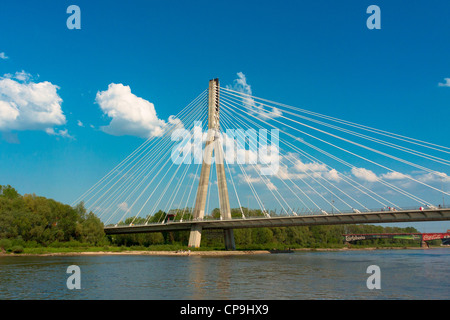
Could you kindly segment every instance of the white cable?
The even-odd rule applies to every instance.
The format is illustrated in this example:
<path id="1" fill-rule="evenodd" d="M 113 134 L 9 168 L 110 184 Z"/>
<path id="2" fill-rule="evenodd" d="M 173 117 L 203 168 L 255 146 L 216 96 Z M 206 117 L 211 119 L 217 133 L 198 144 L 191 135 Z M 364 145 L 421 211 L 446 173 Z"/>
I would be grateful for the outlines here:
<path id="1" fill-rule="evenodd" d="M 147 161 L 148 157 L 148 153 L 152 152 L 151 151 L 151 149 L 147 154 L 147 156 L 145 156 L 138 161 L 123 175 L 108 189 L 102 195 L 92 204 L 88 206 L 92 208 L 106 193 L 108 193 L 123 177 L 127 176 L 127 180 L 131 177 L 129 177 L 128 173 L 136 167 L 140 162 L 144 161 L 143 164 Z M 168 133 L 172 132 L 177 126 L 177 124 L 173 124 L 175 125 L 170 125 L 164 128 L 162 139 L 158 140 L 158 141 L 153 147 L 153 149 L 157 148 L 161 145 L 163 145 L 161 140 L 165 138 L 165 134 Z M 102 190 L 108 185 L 106 184 L 105 186 L 100 189 L 92 196 L 86 202 L 86 204 Z M 191 112 L 192 114 L 192 108 L 188 114 L 182 117 L 184 118 L 181 119 L 186 119 L 189 115 Z M 191 103 L 184 109 L 189 110 L 186 108 L 193 104 Z M 125 170 L 132 162 L 124 168 Z M 116 176 L 116 178 L 119 174 L 119 172 Z M 145 149 L 148 150 L 148 148 Z M 117 189 L 116 192 L 118 191 Z"/>
<path id="2" fill-rule="evenodd" d="M 113 201 L 104 211 L 101 216 L 110 209 L 113 204 L 120 202 L 120 198 L 143 174 L 154 162 L 155 160 L 159 160 L 157 164 L 148 172 L 144 179 L 141 180 L 138 186 L 136 186 L 133 192 L 128 194 L 128 197 L 122 202 L 127 201 L 149 176 L 160 162 L 162 161 L 163 156 L 158 156 L 162 153 L 163 155 L 169 151 L 170 145 L 164 142 L 164 139 L 169 137 L 165 137 L 160 140 L 154 149 L 158 148 L 156 155 L 151 149 L 144 158 L 140 160 L 113 184 L 104 194 L 108 193 L 119 181 L 126 177 L 119 186 L 119 187 L 109 194 L 109 195 L 102 203 L 102 205 L 109 200 L 109 198 L 113 197 Z M 135 176 L 134 180 L 124 188 L 119 196 L 117 193 L 133 176 L 134 174 Z M 138 172 L 135 174 L 133 173 L 129 174 L 134 167 L 141 162 L 140 166 L 137 169 Z M 178 127 L 174 125 L 169 132 L 170 133 Z M 102 195 L 95 203 L 90 206 L 92 206 L 104 196 Z M 185 117 L 185 121 L 189 119 L 189 115 Z M 196 109 L 192 109 L 189 114 L 193 112 Z M 139 174 L 139 172 L 142 168 L 142 170 Z"/>
<path id="3" fill-rule="evenodd" d="M 267 183 L 265 183 L 268 189 L 272 194 L 279 204 L 284 208 L 284 207 L 279 200 L 275 195 L 270 187 L 270 184 L 267 178 L 263 177 L 259 172 L 258 168 L 252 164 L 251 165 L 253 168 L 258 174 L 260 178 L 264 183 L 264 181 Z M 279 195 L 283 201 L 284 201 L 288 208 L 292 211 L 292 209 L 289 205 L 287 201 L 279 194 L 278 190 L 275 189 L 275 190 Z M 263 212 L 266 214 L 267 214 L 265 211 Z M 223 106 L 223 103 L 222 104 Z"/>
<path id="4" fill-rule="evenodd" d="M 302 182 L 303 182 L 312 190 L 321 197 L 339 212 L 339 209 L 337 208 L 326 199 L 316 190 L 309 184 L 301 178 Z M 285 181 L 278 176 L 279 179 L 294 195 L 295 196 L 304 204 L 303 200 L 301 200 L 295 192 L 289 187 Z M 322 209 L 313 201 L 308 197 L 314 204 L 320 211 Z M 222 101 L 222 105 L 228 106 L 226 105 L 228 104 L 224 104 Z M 289 180 L 293 183 L 293 182 L 290 178 Z M 283 206 L 281 207 L 285 210 L 286 210 Z M 289 207 L 291 211 L 295 212 Z M 245 125 L 242 121 L 241 124 Z M 224 111 L 225 114 L 228 111 Z M 309 176 L 309 174 L 305 172 L 308 176 Z M 298 186 L 296 187 L 301 190 Z M 283 198 L 281 195 L 280 196 Z"/>
<path id="5" fill-rule="evenodd" d="M 339 212 L 340 212 L 339 209 L 332 204 L 326 199 L 316 190 L 310 186 L 307 182 L 300 178 L 303 182 L 307 185 L 324 200 Z M 309 177 L 328 191 L 337 197 L 334 193 L 324 186 L 304 170 L 302 170 L 305 174 L 309 176 Z M 301 202 L 303 202 L 298 196 L 295 192 L 292 191 L 292 190 L 278 174 L 277 176 L 285 185 Z M 351 208 L 353 208 L 345 202 L 346 201 L 341 200 Z M 246 124 L 239 120 L 244 127 Z M 319 211 L 321 208 L 315 203 L 314 204 L 318 207 Z M 250 127 L 251 126 L 247 125 L 246 125 L 249 129 Z M 290 162 L 294 164 L 292 161 Z M 261 126 L 258 127 L 262 128 Z"/>
<path id="6" fill-rule="evenodd" d="M 101 183 L 108 178 L 111 174 L 117 170 L 122 166 L 132 157 L 136 154 L 143 148 L 152 140 L 156 138 L 156 136 L 154 136 L 148 139 L 123 160 L 107 174 L 89 189 L 79 197 L 72 203 L 72 206 L 77 202 L 84 198 L 89 194 Z M 190 105 L 190 104 L 183 109 L 174 117 L 178 118 L 187 110 Z M 193 102 L 197 100 L 199 97 L 204 96 L 204 95 L 206 91 L 205 89 L 199 96 L 193 100 Z"/>
<path id="7" fill-rule="evenodd" d="M 397 134 L 374 128 L 358 124 L 348 121 L 324 115 L 306 110 L 275 102 L 261 98 L 249 95 L 244 93 L 221 87 L 221 89 L 225 90 L 232 94 L 232 93 L 247 97 L 247 99 L 251 98 L 260 100 L 275 104 L 279 106 L 285 107 L 289 109 L 308 114 L 343 124 L 374 133 L 386 136 L 391 138 L 418 145 L 424 147 L 436 150 L 441 152 L 450 153 L 449 152 L 431 147 L 432 146 L 450 150 L 449 147 L 442 146 L 428 142 L 404 136 Z M 429 146 L 418 143 L 419 142 L 424 143 L 429 145 Z M 411 139 L 413 141 L 407 141 Z"/>
<path id="8" fill-rule="evenodd" d="M 174 164 L 174 162 L 173 161 L 171 165 L 164 175 L 160 180 L 158 184 L 153 191 L 139 211 L 137 215 L 141 214 L 140 213 L 148 202 L 163 180 Z M 165 190 L 164 190 L 162 195 L 164 195 L 168 188 L 168 187 L 172 181 L 174 176 L 179 169 L 180 167 L 179 165 L 175 172 L 170 181 L 166 186 Z M 160 198 L 151 211 L 151 212 L 155 212 L 156 208 L 160 201 L 161 201 L 162 197 L 160 197 Z M 182 161 L 182 163 L 188 154 L 186 152 Z M 166 163 L 170 160 L 170 157 L 169 157 Z M 191 131 L 192 133 L 194 129 L 194 126 Z M 148 219 L 145 221 L 148 222 Z M 155 176 L 156 177 L 159 173 Z"/>
<path id="9" fill-rule="evenodd" d="M 151 184 L 171 159 L 172 158 L 168 157 L 164 164 L 159 170 L 149 183 L 135 200 L 132 205 L 132 206 L 127 209 L 125 213 L 119 221 L 118 223 L 120 223 L 123 219 L 130 211 L 134 206 L 143 194 L 150 186 Z M 138 213 L 138 215 L 139 215 L 141 211 L 147 202 L 148 202 L 149 198 L 148 198 L 144 205 Z M 152 194 L 153 196 L 153 194 L 157 187 L 153 190 Z M 167 171 L 163 178 L 167 175 L 168 171 Z M 160 163 L 163 159 L 162 157 L 159 162 Z M 160 182 L 158 183 L 158 187 L 161 182 L 161 179 Z M 112 215 L 114 216 L 117 211 L 116 209 L 116 212 Z"/>
<path id="10" fill-rule="evenodd" d="M 392 172 L 396 172 L 396 171 L 388 167 L 382 165 L 376 162 L 359 155 L 340 147 L 333 144 L 324 140 L 302 131 L 286 124 L 284 124 L 279 121 L 275 119 L 272 119 L 272 120 L 280 123 L 285 126 L 311 137 L 329 145 L 353 155 L 364 160 L 383 168 Z M 411 180 L 428 187 L 434 190 L 438 191 L 447 195 L 450 195 L 449 193 L 445 192 L 418 180 L 411 177 L 405 174 L 405 178 Z M 258 118 L 253 115 L 242 110 L 240 110 L 251 116 L 255 118 Z M 435 171 L 432 172 L 436 173 Z"/>
<path id="11" fill-rule="evenodd" d="M 304 170 L 301 170 L 319 184 L 329 192 L 340 200 L 350 208 L 353 209 L 353 207 L 330 190 L 317 181 L 310 175 Z M 367 208 L 352 197 L 350 196 L 342 190 L 341 190 L 335 186 L 321 175 L 320 176 L 320 177 L 332 186 L 343 193 L 348 197 L 366 209 L 370 210 Z M 259 128 L 263 128 L 264 129 L 261 125 L 259 125 L 252 120 L 245 117 L 247 121 Z M 250 129 L 250 125 L 244 123 L 242 120 L 238 119 L 242 125 L 246 126 Z M 295 165 L 295 164 L 288 156 L 287 158 L 291 163 Z M 327 201 L 330 205 L 339 211 L 336 207 Z M 288 176 L 289 180 L 294 184 L 292 180 L 290 179 L 288 174 Z M 320 207 L 319 207 L 314 203 L 319 210 L 320 210 Z M 300 199 L 302 203 L 306 206 L 304 202 Z M 281 181 L 285 182 L 280 177 L 279 177 Z M 280 147 L 280 151 L 282 151 L 281 149 Z M 281 142 L 285 143 L 284 141 Z M 225 109 L 224 110 L 226 113 Z M 295 193 L 294 194 L 297 196 Z"/>
<path id="12" fill-rule="evenodd" d="M 242 209 L 242 206 L 236 189 L 233 177 L 232 176 L 231 169 L 230 171 L 229 165 L 224 156 L 224 161 L 228 169 L 228 171 L 235 193 L 242 216 L 243 219 L 245 219 L 245 215 Z M 223 146 L 222 146 L 219 138 L 219 146 L 223 151 Z"/>
<path id="13" fill-rule="evenodd" d="M 315 146 L 308 143 L 302 139 L 303 140 L 296 140 L 316 150 L 338 161 L 351 168 L 355 168 L 354 166 L 346 162 L 341 159 L 330 154 Z M 236 109 L 257 119 L 257 120 L 267 124 L 275 129 L 276 127 L 271 124 L 267 123 L 267 122 L 252 115 L 240 109 Z M 293 136 L 290 134 L 281 129 L 277 129 L 295 139 L 297 139 L 297 137 Z M 385 199 L 379 195 L 378 195 L 371 190 L 369 191 L 388 202 L 390 202 Z M 380 180 L 382 179 L 377 178 Z M 414 200 L 416 199 L 411 198 Z M 234 108 L 236 108 L 235 105 Z"/>

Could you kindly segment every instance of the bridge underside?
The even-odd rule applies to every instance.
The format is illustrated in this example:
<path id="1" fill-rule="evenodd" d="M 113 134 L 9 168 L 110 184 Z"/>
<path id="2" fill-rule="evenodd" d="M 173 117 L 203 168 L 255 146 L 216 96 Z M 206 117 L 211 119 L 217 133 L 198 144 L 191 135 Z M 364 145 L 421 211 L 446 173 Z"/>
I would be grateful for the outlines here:
<path id="1" fill-rule="evenodd" d="M 450 220 L 450 207 L 445 209 L 419 210 L 389 211 L 384 211 L 361 213 L 335 214 L 333 215 L 312 215 L 266 218 L 260 217 L 256 218 L 221 220 L 211 220 L 161 223 L 155 224 L 128 226 L 106 227 L 104 229 L 106 234 L 148 233 L 153 232 L 174 231 L 191 230 L 193 226 L 201 227 L 201 229 L 221 229 L 225 230 L 247 228 L 272 227 L 307 226 L 318 225 L 358 224 L 390 223 L 407 222 L 446 221 Z"/>

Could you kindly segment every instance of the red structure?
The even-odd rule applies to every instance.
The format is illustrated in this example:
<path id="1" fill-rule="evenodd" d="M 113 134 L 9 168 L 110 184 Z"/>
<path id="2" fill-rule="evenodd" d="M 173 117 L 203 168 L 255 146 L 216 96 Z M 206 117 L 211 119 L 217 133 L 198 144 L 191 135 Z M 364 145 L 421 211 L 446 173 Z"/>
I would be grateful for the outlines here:
<path id="1" fill-rule="evenodd" d="M 416 240 L 420 241 L 422 246 L 428 247 L 427 241 L 438 240 L 442 240 L 443 245 L 450 245 L 450 229 L 445 233 L 391 233 L 369 234 L 344 234 L 345 240 L 348 243 L 360 240 L 385 239 L 395 239 L 412 240 Z"/>
<path id="2" fill-rule="evenodd" d="M 450 239 L 450 234 L 448 229 L 446 233 L 423 233 L 422 236 L 422 240 L 425 241 L 437 240 Z"/>

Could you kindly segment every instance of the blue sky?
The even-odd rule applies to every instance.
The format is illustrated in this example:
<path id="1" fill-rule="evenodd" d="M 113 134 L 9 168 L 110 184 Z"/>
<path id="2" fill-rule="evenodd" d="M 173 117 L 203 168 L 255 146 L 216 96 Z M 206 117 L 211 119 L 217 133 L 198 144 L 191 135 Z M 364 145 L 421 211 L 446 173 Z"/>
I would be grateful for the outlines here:
<path id="1" fill-rule="evenodd" d="M 449 118 L 450 87 L 446 86 L 445 78 L 450 78 L 450 3 L 446 1 L 417 1 L 406 4 L 402 1 L 133 1 L 10 1 L 2 3 L 0 14 L 0 77 L 24 84 L 47 82 L 57 89 L 49 99 L 58 105 L 66 121 L 50 124 L 36 124 L 30 119 L 13 127 L 7 126 L 0 120 L 0 183 L 13 185 L 22 193 L 35 193 L 69 203 L 86 190 L 143 142 L 143 138 L 135 135 L 116 136 L 101 130 L 112 121 L 96 100 L 97 93 L 107 91 L 110 84 L 123 84 L 131 89 L 132 94 L 153 104 L 159 119 L 165 120 L 179 111 L 207 87 L 208 79 L 219 77 L 222 85 L 232 85 L 239 71 L 244 73 L 254 95 L 358 123 L 447 146 L 449 134 L 445 121 Z M 67 6 L 77 4 L 81 10 L 81 30 L 69 30 L 66 26 Z M 367 6 L 377 4 L 381 10 L 381 30 L 369 30 L 366 26 Z"/>

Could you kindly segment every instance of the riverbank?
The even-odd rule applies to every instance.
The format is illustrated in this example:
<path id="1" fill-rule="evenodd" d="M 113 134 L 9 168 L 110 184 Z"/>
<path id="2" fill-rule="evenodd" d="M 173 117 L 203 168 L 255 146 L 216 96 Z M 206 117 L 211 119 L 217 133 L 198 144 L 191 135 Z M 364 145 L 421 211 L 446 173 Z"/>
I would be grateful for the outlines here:
<path id="1" fill-rule="evenodd" d="M 75 252 L 66 252 L 44 253 L 39 254 L 31 253 L 23 253 L 19 254 L 7 253 L 0 253 L 0 257 L 11 256 L 17 257 L 22 256 L 89 256 L 116 255 L 142 255 L 165 256 L 220 256 L 243 255 L 266 254 L 270 254 L 271 252 L 267 250 L 252 250 L 238 251 L 240 250 L 232 251 L 183 251 L 124 251 L 119 252 L 107 251 L 103 251 Z"/>
<path id="2" fill-rule="evenodd" d="M 267 254 L 272 254 L 294 252 L 323 252 L 356 251 L 392 250 L 426 250 L 444 248 L 450 249 L 450 246 L 436 246 L 434 247 L 425 248 L 417 247 L 372 247 L 350 248 L 346 247 L 340 248 L 299 248 L 283 250 L 236 250 L 232 251 L 220 250 L 168 250 L 137 250 L 115 251 L 80 251 L 54 252 L 32 253 L 21 253 L 17 254 L 11 253 L 4 253 L 0 252 L 0 257 L 40 256 L 88 256 L 119 255 L 141 255 L 164 256 L 223 256 L 244 255 Z"/>

